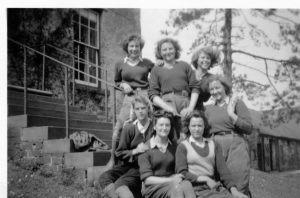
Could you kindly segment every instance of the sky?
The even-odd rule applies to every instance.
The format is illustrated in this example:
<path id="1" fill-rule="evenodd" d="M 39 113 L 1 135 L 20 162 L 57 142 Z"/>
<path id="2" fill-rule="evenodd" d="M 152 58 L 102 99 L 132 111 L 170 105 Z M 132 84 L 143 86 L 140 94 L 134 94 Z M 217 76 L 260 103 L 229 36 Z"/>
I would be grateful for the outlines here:
<path id="1" fill-rule="evenodd" d="M 143 51 L 143 56 L 149 58 L 154 61 L 155 60 L 154 53 L 156 42 L 165 36 L 161 34 L 161 30 L 171 29 L 166 24 L 166 22 L 169 17 L 169 9 L 141 9 L 141 22 L 142 36 L 146 42 Z M 241 40 L 233 49 L 239 49 L 258 55 L 278 59 L 288 59 L 292 54 L 290 48 L 282 45 L 279 51 L 273 48 L 264 46 L 255 46 L 253 41 L 248 38 L 248 39 Z M 243 17 L 239 20 L 233 19 L 235 25 L 241 25 L 245 26 L 245 18 L 250 23 L 257 25 L 257 27 L 263 29 L 270 39 L 278 40 L 279 29 L 278 25 L 262 19 L 259 17 L 255 18 L 250 15 L 249 9 L 243 9 L 242 11 Z M 191 26 L 189 26 L 176 35 L 177 36 L 172 35 L 170 36 L 178 40 L 183 50 L 182 51 L 180 59 L 189 63 L 192 52 L 189 50 L 193 41 L 197 36 L 197 30 Z M 248 80 L 254 81 L 263 84 L 269 84 L 267 77 L 261 73 L 245 67 L 237 66 L 235 70 L 234 69 L 235 74 L 247 74 Z M 240 63 L 252 66 L 265 73 L 265 66 L 263 61 L 254 59 L 244 55 L 238 54 L 233 55 L 234 60 Z M 262 100 L 251 101 L 247 100 L 247 96 L 243 98 L 249 108 L 256 110 L 266 110 L 271 107 L 257 105 L 257 102 Z M 269 66 L 269 71 L 271 75 L 274 75 L 276 68 L 275 62 L 268 62 Z M 285 90 L 287 85 L 277 83 L 276 87 L 281 91 Z M 221 67 L 215 67 L 211 73 L 222 73 Z M 272 102 L 272 97 L 263 98 L 264 102 Z M 284 16 L 289 17 L 287 10 L 281 10 Z M 291 18 L 295 21 L 300 21 L 300 16 L 297 18 Z M 246 94 L 240 93 L 241 96 Z M 247 30 L 243 31 L 247 33 Z"/>

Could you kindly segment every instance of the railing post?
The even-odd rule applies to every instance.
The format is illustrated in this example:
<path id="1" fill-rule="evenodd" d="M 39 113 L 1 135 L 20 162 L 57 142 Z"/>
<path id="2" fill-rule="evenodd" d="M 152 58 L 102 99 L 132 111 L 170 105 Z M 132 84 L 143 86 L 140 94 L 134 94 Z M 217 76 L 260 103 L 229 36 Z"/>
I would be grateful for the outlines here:
<path id="1" fill-rule="evenodd" d="M 45 55 L 46 51 L 45 53 L 46 48 L 45 50 L 46 47 L 44 43 L 43 48 L 43 59 L 42 68 L 43 66 L 42 71 L 42 89 L 44 92 L 45 88 L 45 86 L 44 88 L 45 84 Z"/>
<path id="2" fill-rule="evenodd" d="M 27 59 L 26 54 L 26 48 L 25 46 L 23 47 L 24 51 L 24 60 L 23 64 L 24 70 L 24 114 L 27 114 L 27 67 L 26 63 Z"/>
<path id="3" fill-rule="evenodd" d="M 68 94 L 68 69 L 69 68 L 65 67 L 65 81 L 64 79 L 65 83 L 64 81 L 65 85 L 65 113 L 66 129 L 66 138 L 68 138 L 69 132 L 69 107 L 68 100 L 69 102 L 68 97 L 69 99 Z"/>
<path id="4" fill-rule="evenodd" d="M 107 94 L 108 86 L 106 82 L 105 84 L 105 118 L 107 123 L 108 119 L 108 92 Z M 107 69 L 105 66 L 105 80 L 107 83 Z"/>
<path id="5" fill-rule="evenodd" d="M 75 59 L 73 55 L 73 63 L 72 78 L 72 106 L 76 105 L 75 104 L 75 69 L 74 71 L 75 65 Z"/>
<path id="6" fill-rule="evenodd" d="M 116 122 L 116 90 L 113 86 L 112 88 L 112 100 L 113 98 L 112 103 L 112 119 L 113 117 L 112 122 L 113 126 L 115 126 Z"/>

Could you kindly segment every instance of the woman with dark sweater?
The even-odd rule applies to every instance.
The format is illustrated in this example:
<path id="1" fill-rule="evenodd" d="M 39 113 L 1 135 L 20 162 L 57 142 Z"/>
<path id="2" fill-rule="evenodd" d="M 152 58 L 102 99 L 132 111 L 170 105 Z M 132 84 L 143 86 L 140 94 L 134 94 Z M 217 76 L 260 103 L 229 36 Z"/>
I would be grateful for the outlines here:
<path id="1" fill-rule="evenodd" d="M 205 113 L 211 128 L 209 134 L 222 148 L 224 158 L 229 169 L 233 176 L 234 181 L 237 185 L 237 189 L 247 195 L 251 196 L 249 188 L 250 170 L 250 161 L 249 150 L 245 135 L 251 134 L 252 130 L 252 126 L 250 114 L 248 109 L 244 102 L 235 95 L 231 93 L 231 84 L 227 78 L 217 76 L 209 81 L 209 87 L 210 93 L 215 101 L 214 104 L 206 106 Z"/>
<path id="2" fill-rule="evenodd" d="M 124 51 L 127 55 L 124 59 L 116 63 L 115 68 L 115 75 L 114 79 L 116 86 L 120 87 L 123 91 L 124 97 L 121 109 L 119 114 L 117 118 L 117 121 L 114 127 L 112 139 L 111 159 L 107 165 L 107 169 L 111 168 L 115 163 L 115 151 L 119 141 L 123 126 L 124 122 L 130 118 L 131 106 L 131 102 L 136 95 L 140 95 L 147 96 L 149 86 L 148 77 L 154 64 L 149 60 L 141 57 L 141 52 L 144 46 L 144 42 L 140 36 L 136 35 L 131 35 L 123 41 L 122 47 Z"/>
<path id="3" fill-rule="evenodd" d="M 143 153 L 150 148 L 144 143 L 151 138 L 153 133 L 153 123 L 149 116 L 151 113 L 151 105 L 149 102 L 147 97 L 139 96 L 135 96 L 132 102 L 132 104 L 137 120 L 125 126 L 121 134 L 120 142 L 116 151 L 116 156 L 122 163 L 115 165 L 112 169 L 105 172 L 99 177 L 99 182 L 101 189 L 102 195 L 107 197 L 116 198 L 114 197 L 125 198 L 141 198 L 141 183 L 137 159 L 139 154 Z"/>
<path id="4" fill-rule="evenodd" d="M 156 58 L 163 60 L 163 66 L 158 67 L 154 67 L 151 73 L 149 82 L 150 86 L 148 95 L 153 104 L 164 110 L 172 113 L 176 117 L 175 126 L 176 138 L 179 139 L 180 135 L 184 136 L 181 130 L 181 121 L 179 117 L 184 118 L 190 114 L 194 110 L 199 94 L 199 90 L 197 82 L 195 78 L 194 72 L 188 63 L 182 61 L 178 61 L 180 54 L 181 49 L 177 41 L 173 39 L 169 38 L 165 38 L 158 41 L 156 49 Z"/>
<path id="5" fill-rule="evenodd" d="M 212 79 L 215 75 L 209 72 L 209 71 L 214 65 L 218 63 L 220 55 L 219 51 L 214 49 L 211 47 L 203 47 L 194 52 L 192 56 L 191 61 L 192 64 L 195 69 L 196 79 L 199 83 L 200 94 L 195 108 L 199 110 L 205 111 L 204 110 L 204 108 L 203 103 L 208 101 L 211 95 L 210 94 L 208 84 L 210 79 Z"/>
<path id="6" fill-rule="evenodd" d="M 176 153 L 176 172 L 183 175 L 185 179 L 190 181 L 194 187 L 195 193 L 199 198 L 229 198 L 233 197 L 238 198 L 246 198 L 247 196 L 239 192 L 235 186 L 235 184 L 232 179 L 232 176 L 228 169 L 223 156 L 221 147 L 217 143 L 210 139 L 203 138 L 203 134 L 209 130 L 206 118 L 202 112 L 195 110 L 187 120 L 188 130 L 189 137 L 178 145 Z"/>
<path id="7" fill-rule="evenodd" d="M 141 179 L 144 183 L 145 187 L 144 192 L 144 197 L 147 198 L 194 198 L 195 196 L 190 182 L 183 180 L 184 179 L 182 174 L 175 174 L 175 153 L 177 145 L 176 142 L 172 142 L 172 133 L 169 132 L 172 130 L 172 114 L 166 112 L 162 110 L 158 110 L 154 115 L 154 134 L 151 139 L 147 141 L 147 143 L 149 150 L 139 156 L 138 160 L 141 177 Z"/>

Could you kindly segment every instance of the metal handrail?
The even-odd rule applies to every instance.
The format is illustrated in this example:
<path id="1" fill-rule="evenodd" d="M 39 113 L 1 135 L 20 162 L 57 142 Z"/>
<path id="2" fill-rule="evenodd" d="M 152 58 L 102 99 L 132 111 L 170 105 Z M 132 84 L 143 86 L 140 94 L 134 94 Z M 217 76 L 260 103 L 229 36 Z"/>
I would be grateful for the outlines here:
<path id="1" fill-rule="evenodd" d="M 103 64 L 100 65 L 100 66 L 95 64 L 88 61 L 82 58 L 79 58 L 70 52 L 67 51 L 59 48 L 55 46 L 50 44 L 47 44 L 45 45 L 53 48 L 57 50 L 67 54 L 73 58 L 75 58 L 79 60 L 78 62 L 81 63 L 87 64 L 100 69 L 105 71 L 106 72 L 113 74 L 113 72 L 109 70 L 102 66 Z"/>
<path id="2" fill-rule="evenodd" d="M 27 112 L 27 64 L 26 66 L 27 56 L 26 51 L 29 50 L 33 51 L 33 52 L 43 56 L 43 74 L 44 76 L 44 64 L 45 58 L 47 58 L 59 64 L 60 65 L 64 66 L 65 70 L 65 104 L 66 132 L 66 138 L 68 138 L 69 120 L 69 107 L 68 102 L 69 104 L 68 95 L 68 69 L 71 69 L 73 72 L 76 71 L 105 84 L 106 89 L 105 90 L 105 110 L 106 120 L 108 120 L 108 113 L 107 92 L 108 86 L 112 88 L 113 105 L 111 106 L 113 107 L 112 112 L 113 118 L 112 122 L 114 127 L 116 120 L 116 90 L 121 91 L 121 89 L 113 84 L 108 82 L 105 80 L 96 77 L 84 72 L 69 65 L 58 60 L 57 59 L 47 55 L 46 56 L 45 47 L 43 49 L 43 53 L 30 47 L 27 45 L 10 38 L 8 38 L 8 40 L 23 47 L 24 51 L 24 60 L 23 64 L 24 68 L 24 114 L 28 113 Z M 105 70 L 105 74 L 107 80 L 107 74 L 108 70 L 106 69 Z M 72 57 L 74 58 L 75 57 L 72 53 Z M 99 65 L 97 67 L 102 69 Z M 44 77 L 43 76 L 43 81 L 44 81 Z M 74 82 L 73 85 L 74 87 Z"/>

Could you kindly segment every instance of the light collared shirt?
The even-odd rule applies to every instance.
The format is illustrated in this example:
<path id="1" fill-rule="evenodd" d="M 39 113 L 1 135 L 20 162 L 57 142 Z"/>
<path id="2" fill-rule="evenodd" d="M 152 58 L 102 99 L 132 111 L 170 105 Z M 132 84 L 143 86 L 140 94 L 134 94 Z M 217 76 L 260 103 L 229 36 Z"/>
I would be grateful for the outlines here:
<path id="1" fill-rule="evenodd" d="M 136 66 L 138 63 L 143 61 L 142 57 L 139 57 L 138 60 L 134 62 L 130 61 L 130 59 L 127 55 L 124 59 L 124 63 L 126 63 L 131 66 Z"/>
<path id="2" fill-rule="evenodd" d="M 155 140 L 155 136 L 153 136 L 150 140 L 150 148 L 152 149 L 156 147 L 163 153 L 165 153 L 169 144 L 172 144 L 170 140 L 168 138 L 168 144 L 164 145 L 162 145 L 156 142 L 158 141 Z"/>
<path id="3" fill-rule="evenodd" d="M 205 142 L 209 141 L 205 138 L 203 138 L 203 144 L 201 144 L 197 141 L 191 136 L 190 136 L 188 141 L 191 143 L 194 143 L 198 146 L 202 148 L 206 147 L 205 146 Z"/>
<path id="4" fill-rule="evenodd" d="M 226 96 L 223 103 L 219 104 L 216 103 L 216 101 L 215 101 L 215 105 L 217 105 L 221 107 L 225 105 L 226 103 L 228 105 L 230 101 L 230 97 L 228 96 Z"/>
<path id="5" fill-rule="evenodd" d="M 142 125 L 140 121 L 138 119 L 134 121 L 133 124 L 137 126 L 138 130 L 142 133 L 140 134 L 144 134 L 148 128 L 150 124 L 150 119 L 147 119 L 147 121 L 145 125 Z"/>

